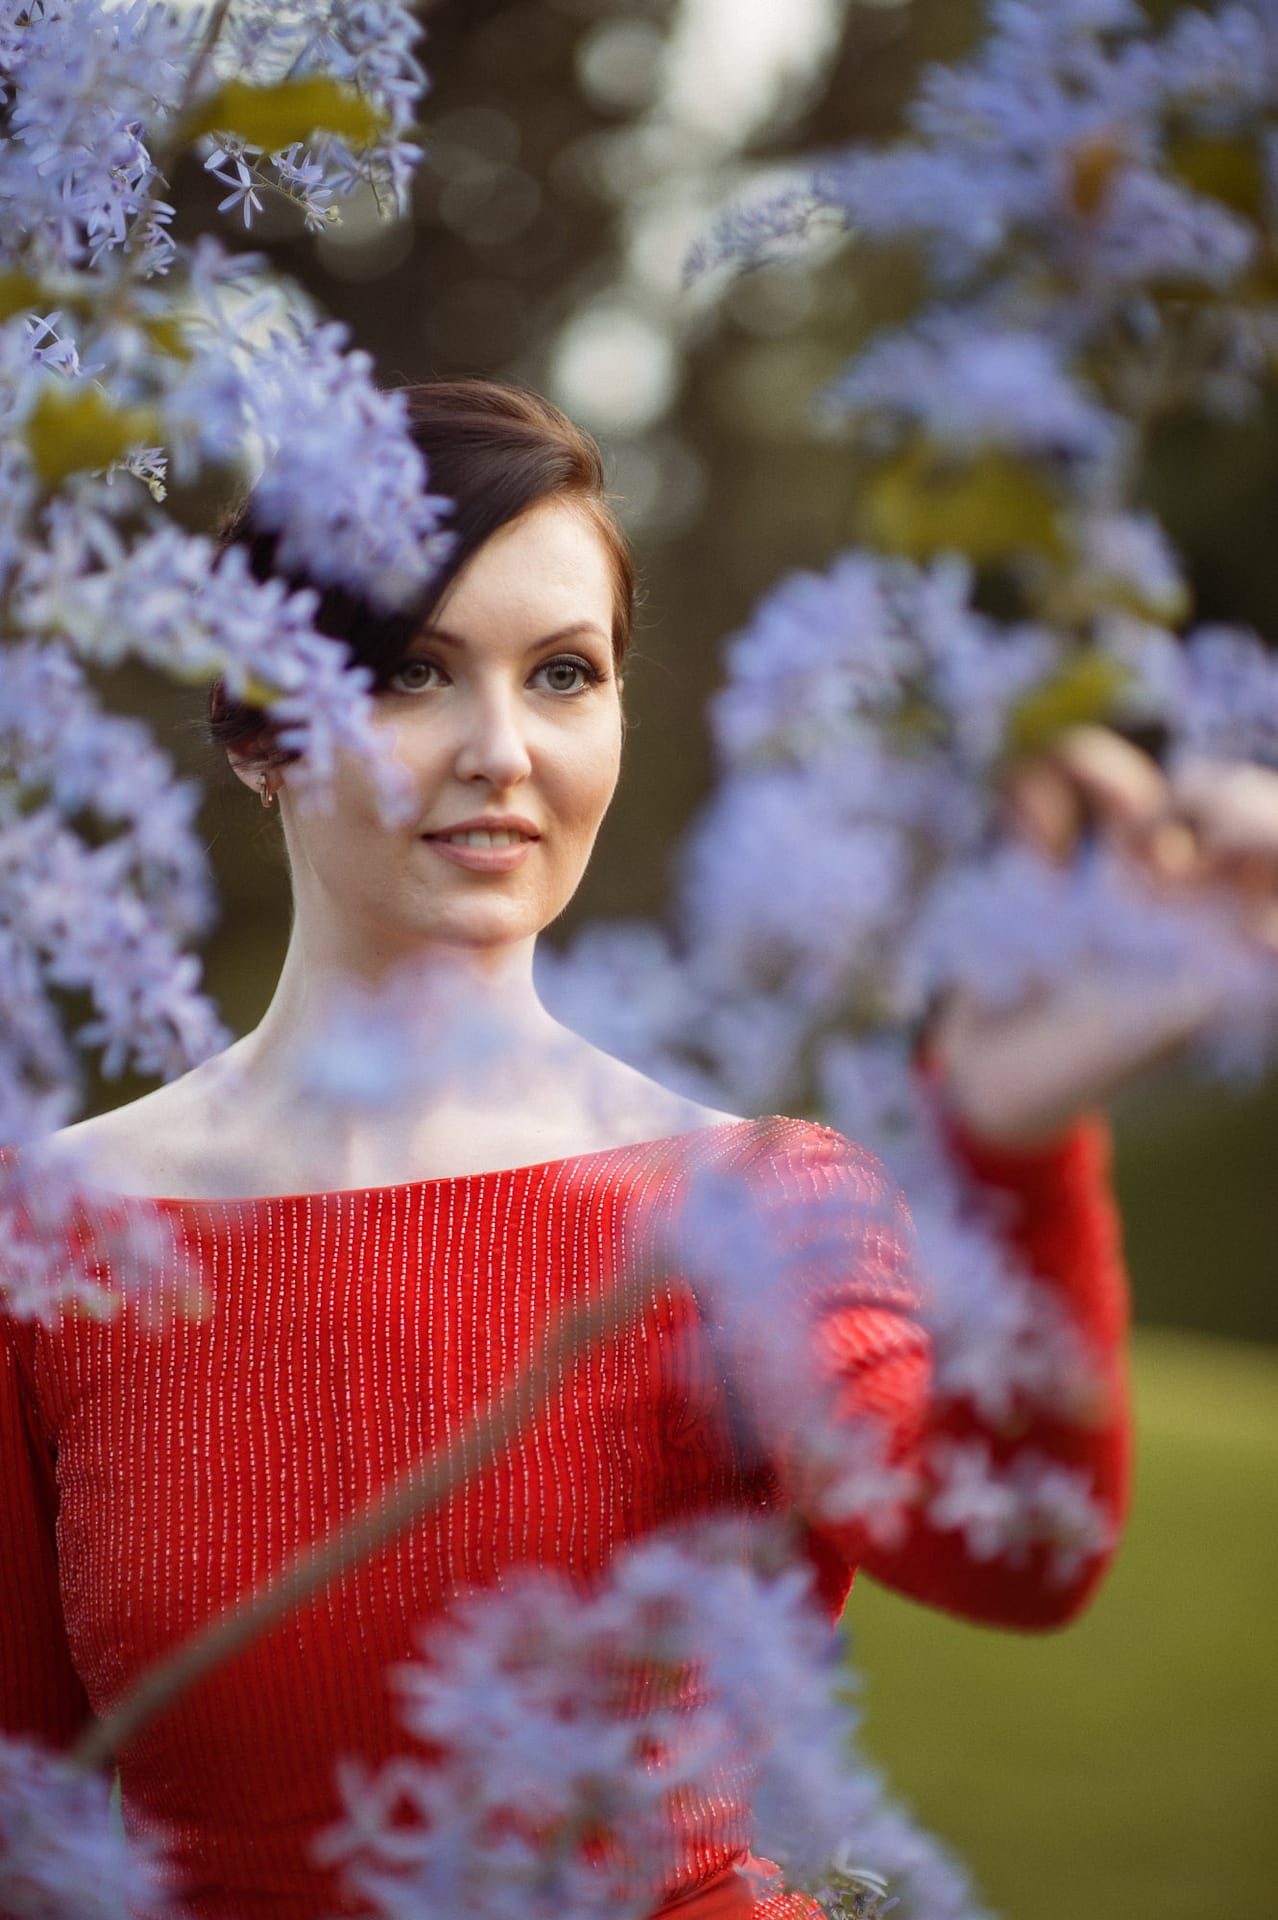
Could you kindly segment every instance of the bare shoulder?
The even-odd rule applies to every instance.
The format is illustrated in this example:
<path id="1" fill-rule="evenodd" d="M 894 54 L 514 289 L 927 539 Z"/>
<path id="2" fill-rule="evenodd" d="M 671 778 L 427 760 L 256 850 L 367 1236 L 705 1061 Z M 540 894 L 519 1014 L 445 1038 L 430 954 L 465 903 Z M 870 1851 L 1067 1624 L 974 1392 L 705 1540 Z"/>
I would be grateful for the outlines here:
<path id="1" fill-rule="evenodd" d="M 75 1123 L 54 1134 L 45 1143 L 46 1151 L 73 1161 L 92 1183 L 123 1193 L 145 1194 L 188 1191 L 194 1171 L 205 1166 L 220 1118 L 232 1109 L 233 1075 L 225 1053 L 208 1060 L 181 1077 L 134 1100 Z"/>
<path id="2" fill-rule="evenodd" d="M 588 1131 L 598 1131 L 602 1144 L 625 1144 L 739 1122 L 742 1116 L 707 1105 L 684 1095 L 581 1040 L 573 1050 L 575 1071 L 565 1082 L 574 1099 L 581 1099 Z"/>

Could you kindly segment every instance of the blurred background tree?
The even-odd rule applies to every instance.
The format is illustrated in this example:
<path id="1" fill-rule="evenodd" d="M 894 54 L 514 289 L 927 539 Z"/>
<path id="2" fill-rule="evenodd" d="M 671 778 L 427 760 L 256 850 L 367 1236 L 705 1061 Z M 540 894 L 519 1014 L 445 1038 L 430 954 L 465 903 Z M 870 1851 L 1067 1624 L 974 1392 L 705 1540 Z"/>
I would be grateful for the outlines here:
<path id="1" fill-rule="evenodd" d="M 589 877 L 567 921 L 660 912 L 678 839 L 710 782 L 704 715 L 724 640 L 783 571 L 824 562 L 855 535 L 857 472 L 846 451 L 817 432 L 810 400 L 873 326 L 907 304 L 912 263 L 904 254 L 868 265 L 831 238 L 799 259 L 746 273 L 720 295 L 683 287 L 683 259 L 716 208 L 750 171 L 895 130 L 923 62 L 959 57 L 982 30 L 978 0 L 437 0 L 425 6 L 433 86 L 411 218 L 385 226 L 369 204 L 318 243 L 289 230 L 289 209 L 266 211 L 283 263 L 373 354 L 387 382 L 474 373 L 514 378 L 548 392 L 601 438 L 641 562 L 645 593 L 627 692 L 631 721 L 626 778 Z M 1149 1333 L 1137 1348 L 1145 1452 L 1133 1536 L 1097 1614 L 1059 1644 L 1018 1647 L 867 1593 L 854 1605 L 871 1718 L 896 1783 L 968 1858 L 1011 1920 L 1143 1920 L 1266 1910 L 1278 1865 L 1267 1806 L 1275 1777 L 1273 1675 L 1261 1660 L 1272 1591 L 1278 1308 L 1270 1251 L 1278 1231 L 1278 1082 L 1209 1089 L 1171 1074 L 1132 1095 L 1118 1118 L 1119 1175 L 1139 1323 L 1215 1339 Z M 1148 495 L 1189 568 L 1199 616 L 1248 623 L 1278 641 L 1271 521 L 1278 480 L 1278 396 L 1243 425 L 1184 418 L 1159 433 Z M 225 904 L 206 958 L 211 988 L 235 1031 L 252 1025 L 270 993 L 287 928 L 286 877 L 275 824 L 212 762 L 189 699 L 138 674 L 131 689 L 186 767 L 210 781 L 205 820 Z M 212 221 L 218 187 L 192 165 L 177 189 Z"/>

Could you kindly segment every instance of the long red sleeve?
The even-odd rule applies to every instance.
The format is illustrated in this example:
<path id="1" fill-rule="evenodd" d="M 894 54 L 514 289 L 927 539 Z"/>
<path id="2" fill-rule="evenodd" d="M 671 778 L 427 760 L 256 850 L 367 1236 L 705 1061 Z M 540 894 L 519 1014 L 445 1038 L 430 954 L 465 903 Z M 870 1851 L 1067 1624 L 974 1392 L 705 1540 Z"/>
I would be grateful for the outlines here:
<path id="1" fill-rule="evenodd" d="M 876 1580 L 923 1601 L 979 1622 L 1027 1630 L 1063 1625 L 1086 1604 L 1109 1563 L 1127 1506 L 1130 1468 L 1130 1422 L 1124 1346 L 1128 1313 L 1118 1217 L 1109 1182 L 1110 1142 L 1104 1122 L 1088 1119 L 1052 1148 L 1031 1151 L 994 1149 L 951 1126 L 952 1148 L 980 1188 L 1001 1200 L 997 1215 L 1009 1245 L 1054 1298 L 1085 1343 L 1099 1390 L 1088 1418 L 1069 1419 L 1036 1411 L 1011 1429 L 993 1430 L 965 1400 L 934 1398 L 920 1442 L 924 1454 L 938 1439 L 985 1442 L 997 1467 L 1006 1469 L 1028 1454 L 1078 1474 L 1108 1522 L 1108 1542 L 1083 1558 L 1065 1579 L 1054 1577 L 1044 1547 L 1031 1548 L 1018 1565 L 1004 1558 L 976 1559 L 959 1532 L 938 1530 L 916 1516 L 892 1550 L 868 1546 L 861 1565 Z"/>
<path id="2" fill-rule="evenodd" d="M 19 1385 L 18 1364 L 0 1320 L 0 1634 L 4 1635 L 0 1656 L 0 1731 L 12 1735 L 30 1735 L 58 1748 L 67 1745 L 91 1718 L 89 1704 L 70 1657 L 59 1589 L 55 1536 L 57 1497 L 52 1461 L 41 1436 L 34 1433 Z"/>

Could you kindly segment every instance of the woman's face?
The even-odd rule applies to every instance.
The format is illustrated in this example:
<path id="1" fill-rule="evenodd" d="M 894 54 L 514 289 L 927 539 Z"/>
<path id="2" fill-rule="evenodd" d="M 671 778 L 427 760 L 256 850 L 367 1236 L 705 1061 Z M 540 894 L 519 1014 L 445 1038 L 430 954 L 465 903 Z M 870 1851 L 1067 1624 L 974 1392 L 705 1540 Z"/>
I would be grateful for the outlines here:
<path id="1" fill-rule="evenodd" d="M 379 818 L 366 772 L 353 760 L 340 769 L 331 812 L 290 807 L 283 775 L 284 819 L 299 930 L 322 927 L 353 970 L 394 959 L 427 942 L 488 952 L 529 940 L 561 912 L 576 890 L 618 780 L 622 727 L 619 686 L 612 657 L 613 581 L 606 549 L 587 515 L 567 503 L 551 500 L 497 531 L 468 562 L 375 701 L 387 748 L 409 775 L 415 806 L 409 825 L 389 826 Z"/>

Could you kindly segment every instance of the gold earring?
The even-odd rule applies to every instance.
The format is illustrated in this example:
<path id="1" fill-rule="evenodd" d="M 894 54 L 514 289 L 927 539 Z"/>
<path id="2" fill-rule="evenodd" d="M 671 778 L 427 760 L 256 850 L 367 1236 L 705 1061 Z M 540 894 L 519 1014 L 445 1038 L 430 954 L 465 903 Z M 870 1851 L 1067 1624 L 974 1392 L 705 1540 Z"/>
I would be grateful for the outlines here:
<path id="1" fill-rule="evenodd" d="M 271 783 L 269 772 L 263 771 L 258 782 L 261 803 L 263 807 L 269 809 L 274 805 L 276 790 Z"/>

